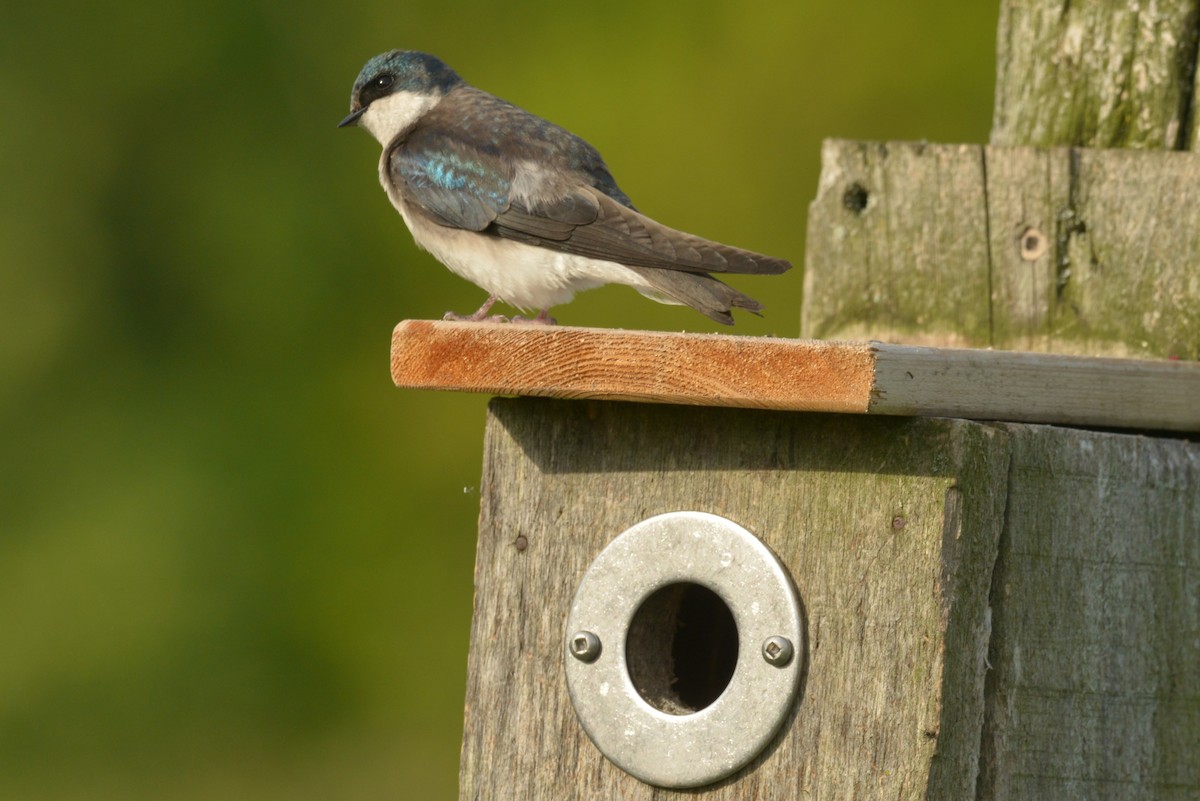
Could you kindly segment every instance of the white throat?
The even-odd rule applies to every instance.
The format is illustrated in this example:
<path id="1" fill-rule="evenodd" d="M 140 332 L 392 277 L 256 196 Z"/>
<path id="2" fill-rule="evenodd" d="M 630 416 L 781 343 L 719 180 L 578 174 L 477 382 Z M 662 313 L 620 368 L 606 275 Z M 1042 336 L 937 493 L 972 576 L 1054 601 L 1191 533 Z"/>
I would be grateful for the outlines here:
<path id="1" fill-rule="evenodd" d="M 360 125 L 365 128 L 385 147 L 401 132 L 409 128 L 424 114 L 440 102 L 443 96 L 439 94 L 424 94 L 408 91 L 400 91 L 373 101 L 360 119 Z"/>

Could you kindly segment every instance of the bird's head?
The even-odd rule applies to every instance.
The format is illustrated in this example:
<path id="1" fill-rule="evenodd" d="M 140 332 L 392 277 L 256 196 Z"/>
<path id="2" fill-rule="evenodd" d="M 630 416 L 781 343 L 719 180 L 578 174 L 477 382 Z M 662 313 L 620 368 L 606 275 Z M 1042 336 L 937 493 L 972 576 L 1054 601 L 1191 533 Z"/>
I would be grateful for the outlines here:
<path id="1" fill-rule="evenodd" d="M 339 123 L 338 127 L 363 126 L 385 145 L 396 135 L 410 126 L 455 86 L 464 82 L 457 74 L 438 58 L 418 51 L 393 50 L 371 58 L 360 72 L 352 88 L 350 114 Z"/>

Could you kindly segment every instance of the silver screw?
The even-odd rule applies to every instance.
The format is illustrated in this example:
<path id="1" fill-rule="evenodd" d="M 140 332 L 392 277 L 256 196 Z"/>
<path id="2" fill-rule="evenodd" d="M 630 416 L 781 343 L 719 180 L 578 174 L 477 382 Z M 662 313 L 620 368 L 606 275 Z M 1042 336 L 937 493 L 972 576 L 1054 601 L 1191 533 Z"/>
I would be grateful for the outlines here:
<path id="1" fill-rule="evenodd" d="M 767 638 L 764 642 L 762 648 L 763 657 L 770 664 L 777 667 L 784 667 L 790 663 L 794 655 L 794 647 L 791 641 L 785 637 L 776 635 Z"/>
<path id="2" fill-rule="evenodd" d="M 569 652 L 577 659 L 586 663 L 594 662 L 599 657 L 601 650 L 601 643 L 596 634 L 585 630 L 577 632 L 570 637 L 569 644 Z"/>

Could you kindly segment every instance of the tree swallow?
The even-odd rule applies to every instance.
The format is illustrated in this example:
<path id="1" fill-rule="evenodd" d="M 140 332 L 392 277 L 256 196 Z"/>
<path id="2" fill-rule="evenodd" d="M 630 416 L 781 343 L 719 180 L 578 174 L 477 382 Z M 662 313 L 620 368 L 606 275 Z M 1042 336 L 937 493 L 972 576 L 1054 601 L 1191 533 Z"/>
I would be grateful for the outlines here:
<path id="1" fill-rule="evenodd" d="M 553 323 L 547 309 L 571 300 L 576 292 L 611 283 L 627 285 L 658 302 L 690 306 L 720 323 L 733 324 L 732 307 L 760 313 L 760 303 L 714 278 L 710 273 L 778 274 L 790 269 L 790 262 L 713 242 L 663 225 L 638 212 L 617 185 L 597 150 L 576 135 L 468 84 L 438 58 L 416 51 L 393 50 L 368 60 L 352 87 L 350 114 L 338 126 L 363 126 L 384 146 L 378 172 L 383 187 L 418 244 L 455 273 L 485 289 L 491 295 L 476 313 L 466 316 L 447 313 L 445 320 L 505 320 L 487 315 L 497 299 L 524 311 L 539 310 L 532 322 Z"/>

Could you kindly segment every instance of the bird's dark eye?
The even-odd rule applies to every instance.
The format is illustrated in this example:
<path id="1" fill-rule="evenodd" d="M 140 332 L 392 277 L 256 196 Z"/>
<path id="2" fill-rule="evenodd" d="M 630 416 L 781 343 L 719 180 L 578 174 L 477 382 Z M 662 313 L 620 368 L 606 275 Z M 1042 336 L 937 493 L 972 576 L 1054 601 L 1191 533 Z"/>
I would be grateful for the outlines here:
<path id="1" fill-rule="evenodd" d="M 369 105 L 375 100 L 388 94 L 390 88 L 394 82 L 395 76 L 390 73 L 380 73 L 366 82 L 361 91 L 359 99 L 363 106 Z"/>

